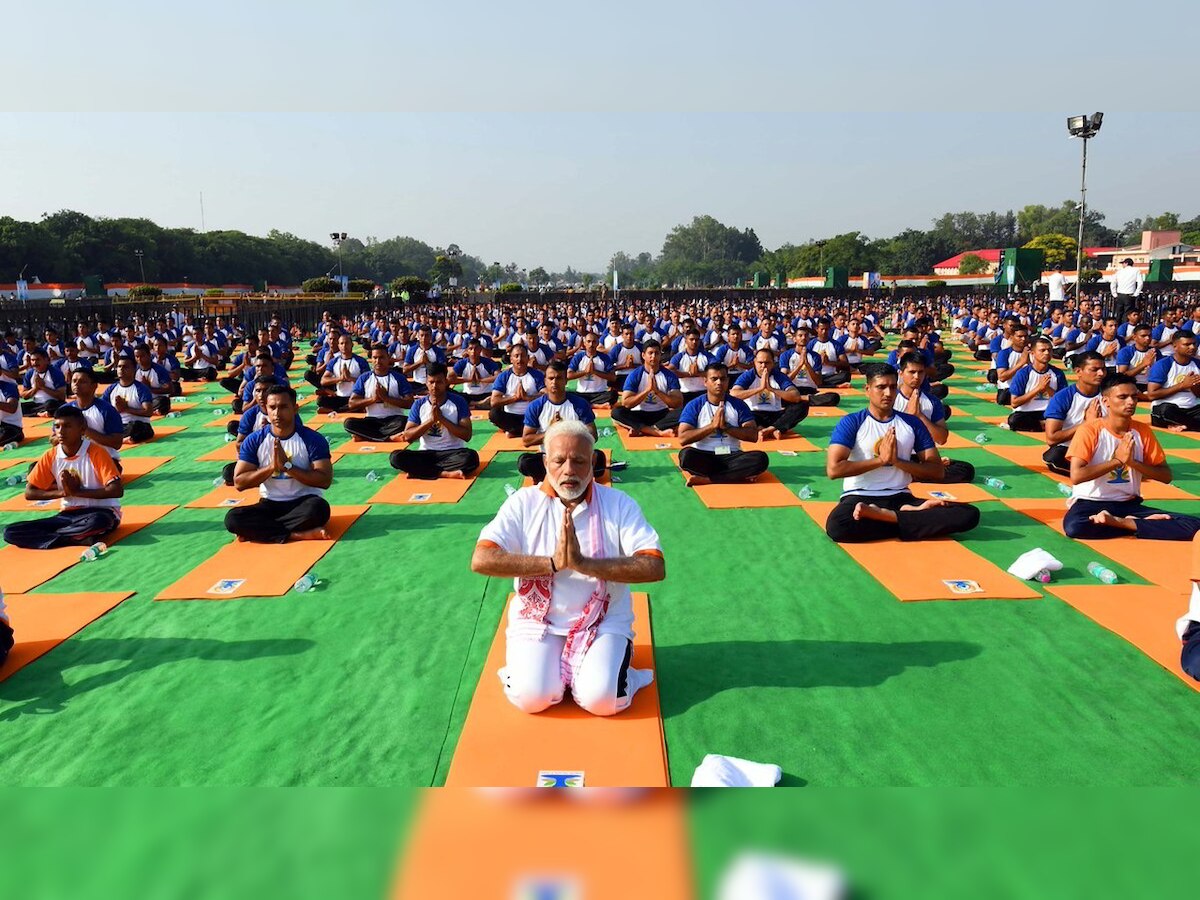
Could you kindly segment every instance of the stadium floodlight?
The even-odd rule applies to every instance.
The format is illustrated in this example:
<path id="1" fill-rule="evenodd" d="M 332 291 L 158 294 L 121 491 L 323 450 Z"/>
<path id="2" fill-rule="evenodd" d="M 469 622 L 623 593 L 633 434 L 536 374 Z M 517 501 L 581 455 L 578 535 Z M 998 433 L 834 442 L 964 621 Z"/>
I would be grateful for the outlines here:
<path id="1" fill-rule="evenodd" d="M 1071 136 L 1081 138 L 1083 142 L 1081 176 L 1081 196 L 1077 243 L 1076 276 L 1076 297 L 1080 296 L 1080 290 L 1082 282 L 1083 236 L 1086 208 L 1086 182 L 1087 142 L 1100 131 L 1104 113 L 1096 111 L 1092 116 L 1080 115 L 1067 117 L 1067 127 Z"/>

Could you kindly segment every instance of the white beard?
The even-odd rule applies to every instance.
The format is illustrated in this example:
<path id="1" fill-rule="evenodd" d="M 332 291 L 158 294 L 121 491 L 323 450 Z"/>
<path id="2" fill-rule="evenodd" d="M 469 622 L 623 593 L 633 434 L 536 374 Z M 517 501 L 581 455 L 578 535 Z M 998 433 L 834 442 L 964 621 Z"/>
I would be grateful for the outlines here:
<path id="1" fill-rule="evenodd" d="M 583 481 L 574 489 L 567 489 L 561 486 L 552 478 L 547 473 L 547 479 L 561 500 L 569 502 L 572 502 L 580 498 L 587 490 L 591 482 L 591 478 L 588 478 Z"/>

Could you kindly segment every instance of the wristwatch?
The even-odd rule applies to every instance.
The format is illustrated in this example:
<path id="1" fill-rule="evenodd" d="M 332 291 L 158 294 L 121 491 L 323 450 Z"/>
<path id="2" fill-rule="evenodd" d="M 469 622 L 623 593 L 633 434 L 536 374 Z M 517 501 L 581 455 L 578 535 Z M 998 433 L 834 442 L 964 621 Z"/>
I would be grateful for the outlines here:
<path id="1" fill-rule="evenodd" d="M 293 461 L 289 460 L 284 463 L 283 468 L 285 471 L 289 471 L 294 468 Z"/>

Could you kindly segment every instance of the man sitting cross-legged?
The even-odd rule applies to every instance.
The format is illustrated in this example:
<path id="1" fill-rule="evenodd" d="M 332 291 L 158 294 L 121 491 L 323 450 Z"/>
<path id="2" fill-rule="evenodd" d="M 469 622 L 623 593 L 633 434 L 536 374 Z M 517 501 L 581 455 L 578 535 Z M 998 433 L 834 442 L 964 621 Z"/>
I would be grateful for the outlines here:
<path id="1" fill-rule="evenodd" d="M 682 395 L 678 378 L 675 374 L 661 367 L 662 358 L 660 343 L 650 339 L 642 347 L 642 365 L 631 372 L 626 379 L 617 405 L 613 409 L 611 415 L 613 421 L 629 429 L 631 437 L 646 434 L 658 436 L 673 436 L 682 406 Z"/>
<path id="2" fill-rule="evenodd" d="M 764 440 L 788 437 L 809 412 L 809 404 L 784 373 L 775 366 L 775 353 L 765 346 L 754 353 L 753 370 L 742 373 L 730 389 L 731 396 L 742 401 L 749 407 L 756 422 L 761 428 L 759 435 Z"/>
<path id="3" fill-rule="evenodd" d="M 1050 339 L 1044 335 L 1039 335 L 1031 341 L 1028 351 L 1028 362 L 1011 377 L 1009 402 L 1013 409 L 1008 418 L 1009 429 L 1015 432 L 1031 432 L 1041 434 L 1045 431 L 1045 411 L 1050 401 L 1057 392 L 1067 387 L 1067 381 L 1063 372 L 1051 364 L 1053 347 Z"/>
<path id="4" fill-rule="evenodd" d="M 366 359 L 354 353 L 354 341 L 350 334 L 342 334 L 338 340 L 338 352 L 328 359 L 320 381 L 322 392 L 318 396 L 318 411 L 323 412 L 342 412 L 347 409 L 353 389 L 360 376 L 366 373 L 370 367 Z"/>
<path id="5" fill-rule="evenodd" d="M 930 393 L 927 378 L 928 369 L 925 357 L 915 349 L 903 354 L 899 359 L 900 369 L 898 375 L 897 395 L 894 405 L 895 409 L 917 418 L 925 425 L 934 441 L 939 447 L 945 444 L 949 438 L 949 430 L 946 423 L 951 411 L 940 399 Z M 934 483 L 969 483 L 974 480 L 975 468 L 970 462 L 942 458 L 943 472 L 940 478 L 930 480 Z"/>
<path id="6" fill-rule="evenodd" d="M 1057 392 L 1048 403 L 1044 413 L 1046 441 L 1050 446 L 1042 457 L 1051 471 L 1066 475 L 1070 475 L 1070 466 L 1066 456 L 1068 446 L 1078 426 L 1086 421 L 1105 416 L 1105 409 L 1099 388 L 1107 372 L 1103 359 L 1098 353 L 1087 351 L 1077 355 L 1075 365 L 1075 383 Z"/>
<path id="7" fill-rule="evenodd" d="M 387 441 L 404 430 L 408 420 L 400 411 L 412 405 L 413 394 L 407 379 L 393 364 L 392 356 L 383 344 L 377 343 L 371 346 L 370 355 L 371 370 L 361 375 L 353 386 L 347 409 L 351 413 L 362 413 L 366 415 L 347 418 L 343 427 L 357 441 Z"/>
<path id="8" fill-rule="evenodd" d="M 1195 359 L 1196 337 L 1190 332 L 1181 330 L 1174 333 L 1171 354 L 1157 361 L 1149 370 L 1147 395 L 1153 402 L 1151 409 L 1151 424 L 1174 431 L 1200 431 L 1200 366 Z"/>
<path id="9" fill-rule="evenodd" d="M 273 375 L 258 376 L 252 386 L 253 390 L 250 402 L 244 409 L 239 419 L 227 423 L 227 433 L 235 437 L 238 451 L 248 436 L 270 424 L 266 412 L 266 392 L 278 383 Z M 223 475 L 226 485 L 233 486 L 236 460 L 223 467 Z M 298 425 L 304 424 L 298 410 L 294 421 Z"/>
<path id="10" fill-rule="evenodd" d="M 426 381 L 427 395 L 414 401 L 403 437 L 407 442 L 419 442 L 418 449 L 407 448 L 390 454 L 390 465 L 415 479 L 464 478 L 479 468 L 480 460 L 477 452 L 466 445 L 472 435 L 471 411 L 464 395 L 448 390 L 448 368 L 445 363 L 433 361 L 426 364 Z"/>
<path id="11" fill-rule="evenodd" d="M 601 349 L 599 336 L 589 330 L 582 337 L 583 348 L 575 353 L 569 362 L 568 380 L 577 378 L 576 393 L 590 404 L 614 404 L 616 397 L 616 392 L 613 386 L 618 377 L 615 372 L 613 360 Z"/>
<path id="12" fill-rule="evenodd" d="M 926 540 L 969 531 L 979 523 L 979 510 L 970 505 L 935 499 L 920 502 L 907 490 L 913 480 L 938 481 L 944 470 L 931 434 L 920 419 L 894 409 L 897 392 L 897 372 L 883 363 L 863 366 L 868 408 L 843 417 L 835 426 L 827 453 L 827 477 L 844 480 L 841 500 L 829 515 L 826 526 L 829 537 L 840 543 L 866 542 L 898 537 L 902 541 Z"/>
<path id="13" fill-rule="evenodd" d="M 1107 376 L 1102 385 L 1103 398 L 1107 409 L 1106 417 L 1085 422 L 1077 428 L 1067 451 L 1073 487 L 1072 497 L 1064 521 L 1064 531 L 1069 537 L 1081 539 L 1108 538 L 1130 533 L 1141 539 L 1189 541 L 1200 531 L 1200 518 L 1167 512 L 1143 505 L 1139 486 L 1144 478 L 1167 483 L 1172 480 L 1172 473 L 1151 426 L 1132 420 L 1136 412 L 1138 389 L 1134 378 L 1126 374 L 1115 373 Z"/>
<path id="14" fill-rule="evenodd" d="M 509 349 L 510 368 L 501 372 L 497 377 L 492 388 L 489 410 L 489 421 L 511 438 L 521 437 L 524 429 L 524 414 L 530 402 L 543 392 L 544 378 L 541 372 L 529 366 L 529 350 L 522 344 L 516 343 Z"/>
<path id="15" fill-rule="evenodd" d="M 492 389 L 501 367 L 499 363 L 483 355 L 483 343 L 478 337 L 471 337 L 467 343 L 465 356 L 454 364 L 450 372 L 449 382 L 452 386 L 461 385 L 463 393 L 472 409 L 489 409 Z"/>
<path id="16" fill-rule="evenodd" d="M 796 389 L 807 398 L 809 407 L 827 407 L 838 406 L 840 402 L 840 394 L 836 391 L 822 391 L 821 360 L 818 354 L 807 349 L 812 335 L 807 327 L 801 326 L 794 332 L 794 346 L 780 355 L 779 366 L 792 382 Z"/>
<path id="17" fill-rule="evenodd" d="M 4 539 L 8 544 L 29 549 L 48 549 L 65 546 L 90 544 L 105 537 L 117 527 L 121 519 L 120 502 L 124 489 L 120 474 L 112 458 L 106 450 L 86 437 L 87 424 L 83 412 L 73 406 L 60 406 L 54 415 L 54 445 L 41 456 L 29 473 L 25 493 L 26 500 L 36 501 L 60 499 L 61 511 L 52 517 L 12 523 L 4 529 Z"/>
<path id="18" fill-rule="evenodd" d="M 758 442 L 759 430 L 754 414 L 745 402 L 729 395 L 729 377 L 727 367 L 722 363 L 712 362 L 705 369 L 705 396 L 690 401 L 682 411 L 679 424 L 679 438 L 683 448 L 679 455 L 679 466 L 688 474 L 687 485 L 694 486 L 711 483 L 730 483 L 752 479 L 767 470 L 769 463 L 767 454 L 761 451 L 741 451 L 741 441 Z"/>
<path id="19" fill-rule="evenodd" d="M 702 347 L 699 329 L 693 327 L 685 331 L 681 348 L 664 366 L 674 372 L 679 379 L 682 398 L 684 405 L 705 394 L 705 371 L 708 363 L 715 360 L 714 355 L 707 353 Z"/>
<path id="20" fill-rule="evenodd" d="M 550 427 L 545 437 L 547 476 L 540 486 L 521 489 L 509 498 L 481 533 L 470 564 L 474 572 L 489 576 L 514 578 L 515 595 L 509 606 L 506 636 L 506 666 L 498 672 L 509 702 L 525 713 L 537 713 L 561 702 L 568 688 L 579 707 L 595 715 L 608 716 L 627 710 L 637 690 L 653 682 L 653 671 L 632 669 L 633 610 L 629 584 L 661 581 L 666 575 L 659 539 L 635 501 L 617 490 L 594 483 L 592 472 L 594 445 L 591 433 L 582 422 L 562 421 Z"/>
<path id="21" fill-rule="evenodd" d="M 328 539 L 326 526 L 332 513 L 323 493 L 332 482 L 333 471 L 328 441 L 319 433 L 298 423 L 295 391 L 289 387 L 274 384 L 265 391 L 265 407 L 269 424 L 248 436 L 240 445 L 233 485 L 240 491 L 258 488 L 261 499 L 254 505 L 231 508 L 225 516 L 225 528 L 243 540 L 264 543 L 283 543 L 289 541 Z"/>
<path id="22" fill-rule="evenodd" d="M 23 414 L 29 416 L 37 415 L 50 416 L 66 399 L 66 383 L 59 369 L 50 366 L 49 358 L 45 350 L 36 346 L 29 354 L 30 366 L 25 372 L 19 393 L 22 401 L 21 406 Z"/>
<path id="23" fill-rule="evenodd" d="M 0 380 L 0 447 L 12 443 L 20 443 L 25 439 L 23 419 L 19 391 L 15 383 L 7 380 Z"/>
<path id="24" fill-rule="evenodd" d="M 113 459 L 117 469 L 121 471 L 120 450 L 125 438 L 125 425 L 119 412 L 106 400 L 96 395 L 98 387 L 94 373 L 89 369 L 80 369 L 73 372 L 71 382 L 74 399 L 67 404 L 79 408 L 85 417 L 85 436 L 94 443 L 103 447 Z M 51 434 L 51 442 L 56 441 L 56 434 Z"/>
<path id="25" fill-rule="evenodd" d="M 150 420 L 154 410 L 153 404 L 154 400 L 149 388 L 135 380 L 136 372 L 136 364 L 133 359 L 122 357 L 116 362 L 117 381 L 106 389 L 103 397 L 120 413 L 124 426 L 124 436 L 133 444 L 146 442 L 154 438 L 154 433 Z"/>
<path id="26" fill-rule="evenodd" d="M 154 362 L 149 347 L 145 344 L 138 344 L 134 351 L 135 365 L 134 379 L 145 386 L 151 395 L 151 409 L 154 414 L 165 416 L 171 411 L 171 376 L 166 368 Z"/>
<path id="27" fill-rule="evenodd" d="M 596 437 L 595 415 L 587 401 L 577 394 L 567 391 L 568 371 L 567 364 L 560 360 L 551 360 L 545 371 L 545 394 L 532 401 L 526 409 L 522 440 L 526 447 L 537 447 L 543 444 L 545 434 L 548 428 L 558 421 L 573 420 L 582 422 Z M 518 460 L 518 469 L 522 475 L 532 478 L 535 483 L 541 482 L 546 473 L 544 452 L 523 453 Z M 595 450 L 593 459 L 594 477 L 599 478 L 607 465 L 603 451 Z"/>

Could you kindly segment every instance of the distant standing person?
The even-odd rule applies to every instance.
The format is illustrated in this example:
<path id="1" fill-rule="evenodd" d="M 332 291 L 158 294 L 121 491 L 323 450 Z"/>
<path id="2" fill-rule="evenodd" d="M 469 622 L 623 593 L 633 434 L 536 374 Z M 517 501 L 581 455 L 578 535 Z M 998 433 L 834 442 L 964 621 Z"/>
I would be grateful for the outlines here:
<path id="1" fill-rule="evenodd" d="M 1049 295 L 1048 300 L 1050 310 L 1061 309 L 1065 306 L 1066 277 L 1062 273 L 1062 264 L 1056 264 L 1053 271 L 1048 280 Z"/>
<path id="2" fill-rule="evenodd" d="M 1135 268 L 1131 258 L 1126 258 L 1121 263 L 1110 284 L 1112 295 L 1115 299 L 1113 314 L 1118 322 L 1124 321 L 1129 310 L 1135 307 L 1142 291 L 1144 278 L 1140 269 Z"/>

